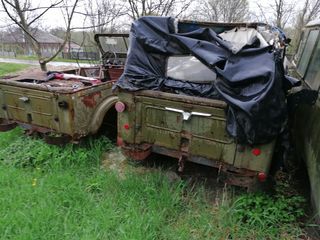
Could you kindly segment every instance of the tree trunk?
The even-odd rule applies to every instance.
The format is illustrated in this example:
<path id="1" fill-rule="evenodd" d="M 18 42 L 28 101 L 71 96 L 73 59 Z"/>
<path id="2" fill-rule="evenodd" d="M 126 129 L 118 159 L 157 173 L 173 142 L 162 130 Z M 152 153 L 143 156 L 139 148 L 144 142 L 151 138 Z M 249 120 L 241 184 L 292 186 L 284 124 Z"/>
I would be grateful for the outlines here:
<path id="1" fill-rule="evenodd" d="M 41 60 L 39 60 L 40 67 L 42 71 L 47 71 L 47 66 L 46 65 L 47 63 L 45 61 Z"/>

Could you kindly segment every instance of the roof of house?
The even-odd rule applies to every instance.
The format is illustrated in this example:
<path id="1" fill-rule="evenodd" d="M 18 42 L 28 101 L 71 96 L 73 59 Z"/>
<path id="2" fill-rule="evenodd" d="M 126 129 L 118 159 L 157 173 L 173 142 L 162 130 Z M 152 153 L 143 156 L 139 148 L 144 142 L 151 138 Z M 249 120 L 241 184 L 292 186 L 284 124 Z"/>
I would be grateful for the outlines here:
<path id="1" fill-rule="evenodd" d="M 13 31 L 1 32 L 0 35 L 0 42 L 15 43 L 23 43 L 25 42 L 25 38 L 23 33 L 22 30 L 18 29 L 16 29 Z M 38 30 L 33 30 L 34 33 L 33 34 L 39 43 L 46 43 L 59 44 L 63 43 L 63 39 L 62 39 L 47 32 L 37 29 Z"/>

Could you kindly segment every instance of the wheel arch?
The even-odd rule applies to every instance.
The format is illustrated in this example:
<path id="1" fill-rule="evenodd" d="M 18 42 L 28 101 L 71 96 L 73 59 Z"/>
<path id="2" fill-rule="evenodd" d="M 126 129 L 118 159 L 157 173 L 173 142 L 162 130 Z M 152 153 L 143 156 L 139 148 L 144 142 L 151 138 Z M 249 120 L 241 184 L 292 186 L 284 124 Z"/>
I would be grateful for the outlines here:
<path id="1" fill-rule="evenodd" d="M 116 96 L 111 96 L 106 99 L 101 103 L 99 104 L 94 113 L 89 125 L 89 130 L 90 134 L 94 134 L 97 133 L 102 124 L 105 117 L 107 113 L 115 104 L 118 100 L 118 97 Z"/>

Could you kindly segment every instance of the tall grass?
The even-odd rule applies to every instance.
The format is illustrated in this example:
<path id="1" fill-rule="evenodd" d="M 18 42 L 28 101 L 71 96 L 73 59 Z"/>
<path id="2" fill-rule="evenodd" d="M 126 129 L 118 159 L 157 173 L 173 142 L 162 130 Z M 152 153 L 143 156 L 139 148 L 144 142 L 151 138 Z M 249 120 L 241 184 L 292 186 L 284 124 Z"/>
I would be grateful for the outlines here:
<path id="1" fill-rule="evenodd" d="M 213 204 L 207 199 L 206 189 L 199 187 L 192 190 L 182 181 L 171 182 L 162 171 L 149 171 L 136 173 L 128 168 L 124 177 L 119 177 L 115 172 L 101 168 L 101 157 L 103 152 L 112 150 L 113 146 L 111 142 L 103 136 L 97 139 L 88 139 L 81 146 L 69 145 L 62 147 L 47 145 L 40 139 L 34 139 L 24 136 L 19 128 L 9 132 L 0 134 L 0 239 L 134 239 L 296 239 L 302 232 L 293 222 L 280 222 L 276 225 L 262 223 L 258 224 L 251 224 L 243 219 L 244 214 L 240 214 L 242 200 L 236 201 L 226 201 Z M 264 215 L 256 216 L 263 221 Z"/>

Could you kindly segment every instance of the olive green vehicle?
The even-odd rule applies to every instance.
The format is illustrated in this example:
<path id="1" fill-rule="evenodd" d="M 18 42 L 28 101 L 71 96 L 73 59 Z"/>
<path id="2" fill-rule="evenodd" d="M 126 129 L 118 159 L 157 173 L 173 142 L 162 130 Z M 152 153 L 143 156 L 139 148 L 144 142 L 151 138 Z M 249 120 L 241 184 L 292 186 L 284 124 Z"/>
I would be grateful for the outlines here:
<path id="1" fill-rule="evenodd" d="M 0 130 L 5 131 L 9 130 L 18 124 L 31 132 L 37 132 L 44 133 L 45 139 L 52 143 L 59 143 L 71 140 L 76 141 L 82 137 L 87 135 L 96 133 L 103 124 L 115 124 L 108 127 L 114 132 L 116 121 L 116 113 L 113 106 L 118 99 L 112 92 L 112 87 L 117 78 L 122 74 L 128 43 L 128 34 L 98 34 L 95 38 L 102 53 L 102 65 L 91 67 L 85 67 L 62 72 L 57 74 L 53 73 L 52 78 L 48 77 L 47 72 L 35 71 L 27 72 L 22 75 L 14 76 L 6 76 L 0 79 Z"/>
<path id="2" fill-rule="evenodd" d="M 119 100 L 116 104 L 116 109 L 118 113 L 118 144 L 126 155 L 135 160 L 145 160 L 152 152 L 176 158 L 178 162 L 178 170 L 183 171 L 184 163 L 188 161 L 212 167 L 217 168 L 221 177 L 226 183 L 250 188 L 260 181 L 265 181 L 269 172 L 275 149 L 275 140 L 266 144 L 256 145 L 242 145 L 237 143 L 234 138 L 230 137 L 226 130 L 226 113 L 227 103 L 221 100 L 215 100 L 207 98 L 183 95 L 167 92 L 148 90 L 141 90 L 133 92 L 118 88 L 117 93 Z M 257 28 L 256 24 L 197 23 L 205 27 L 209 26 L 220 30 L 241 27 Z M 206 67 L 198 61 L 192 67 L 201 69 L 202 74 Z M 199 81 L 202 77 L 197 77 L 191 81 Z M 186 75 L 190 76 L 193 70 L 191 68 Z M 173 62 L 176 68 L 177 62 Z M 168 64 L 170 66 L 170 57 Z"/>
<path id="3" fill-rule="evenodd" d="M 313 105 L 307 104 L 299 104 L 295 112 L 293 131 L 294 135 L 296 151 L 299 157 L 306 162 L 309 178 L 311 190 L 311 198 L 317 211 L 318 216 L 320 216 L 320 101 L 319 97 L 320 77 L 320 20 L 310 22 L 304 29 L 298 52 L 296 56 L 296 69 L 298 74 L 303 80 L 303 87 L 307 92 L 308 96 L 315 95 L 313 99 Z"/>

